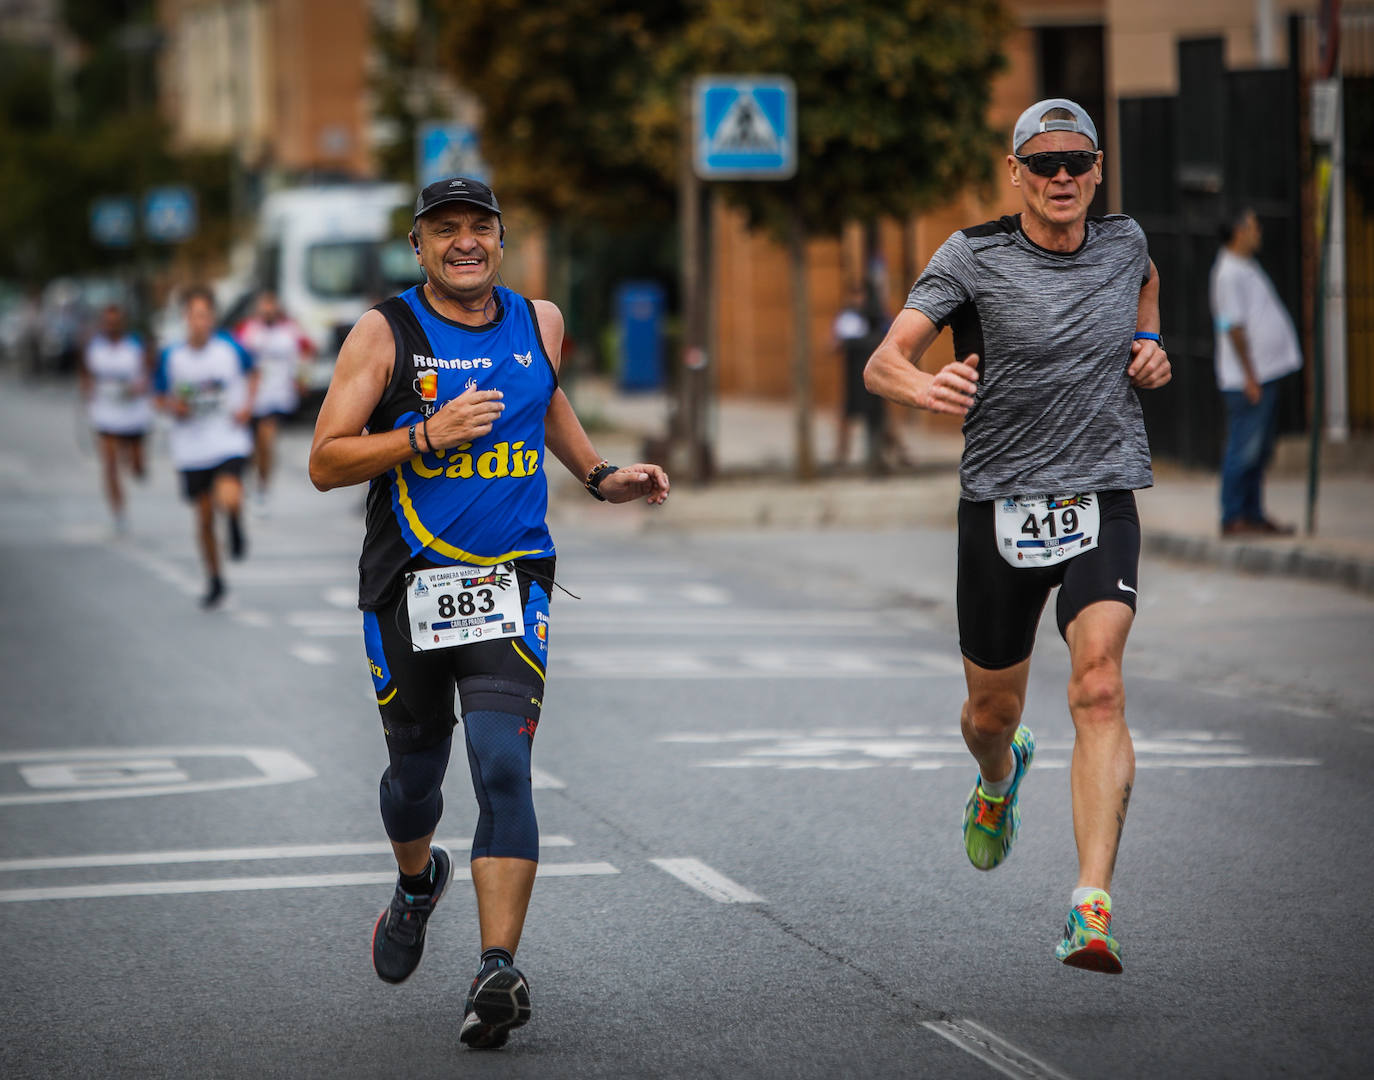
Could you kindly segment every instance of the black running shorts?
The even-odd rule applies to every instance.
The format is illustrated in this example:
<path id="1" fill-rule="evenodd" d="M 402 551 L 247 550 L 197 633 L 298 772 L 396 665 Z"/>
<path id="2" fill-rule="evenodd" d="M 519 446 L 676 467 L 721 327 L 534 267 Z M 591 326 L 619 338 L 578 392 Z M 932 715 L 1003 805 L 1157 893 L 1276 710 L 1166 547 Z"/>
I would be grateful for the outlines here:
<path id="1" fill-rule="evenodd" d="M 181 471 L 183 491 L 186 498 L 193 501 L 205 494 L 210 492 L 218 475 L 229 475 L 239 479 L 247 466 L 246 457 L 234 457 L 209 468 Z"/>
<path id="2" fill-rule="evenodd" d="M 976 666 L 991 670 L 1008 668 L 1031 657 L 1039 619 L 1051 589 L 1059 587 L 1056 609 L 1059 632 L 1064 637 L 1069 624 L 1087 605 L 1113 599 L 1136 609 L 1140 544 L 1140 530 L 1134 494 L 1129 490 L 1099 492 L 1100 537 L 1096 547 L 1064 562 L 1034 567 L 1012 567 L 998 553 L 994 522 L 995 501 L 972 502 L 961 499 L 958 510 L 958 568 L 957 605 L 961 653 Z"/>
<path id="3" fill-rule="evenodd" d="M 464 712 L 474 707 L 516 712 L 537 720 L 541 712 L 548 645 L 549 592 L 554 572 L 554 558 L 517 561 L 516 568 L 521 594 L 525 632 L 523 637 L 503 638 L 429 651 L 417 651 L 410 642 L 406 610 L 406 589 L 398 588 L 379 610 L 363 612 L 364 641 L 388 749 L 395 753 L 410 753 L 430 747 L 446 739 L 455 727 L 455 688 L 461 697 Z"/>

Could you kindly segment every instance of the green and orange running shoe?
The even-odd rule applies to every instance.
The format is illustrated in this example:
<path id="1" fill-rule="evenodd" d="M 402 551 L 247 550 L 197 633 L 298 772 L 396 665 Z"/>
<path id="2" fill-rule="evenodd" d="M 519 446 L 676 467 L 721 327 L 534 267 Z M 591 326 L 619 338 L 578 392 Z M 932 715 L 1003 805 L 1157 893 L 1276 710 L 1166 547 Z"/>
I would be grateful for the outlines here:
<path id="1" fill-rule="evenodd" d="M 968 858 L 975 868 L 986 871 L 999 866 L 1009 855 L 1020 824 L 1020 816 L 1017 801 L 1020 784 L 1033 759 L 1035 748 L 1035 738 L 1027 727 L 1019 726 L 1015 734 L 1012 745 L 1014 772 L 1011 787 L 1003 797 L 992 796 L 983 791 L 980 775 L 967 801 L 963 819 L 963 839 Z"/>
<path id="2" fill-rule="evenodd" d="M 1108 894 L 1099 890 L 1093 892 L 1081 903 L 1070 909 L 1066 922 L 1064 936 L 1056 948 L 1056 958 L 1065 965 L 1086 970 L 1119 975 L 1123 969 L 1120 944 L 1110 933 L 1111 913 L 1111 902 Z"/>

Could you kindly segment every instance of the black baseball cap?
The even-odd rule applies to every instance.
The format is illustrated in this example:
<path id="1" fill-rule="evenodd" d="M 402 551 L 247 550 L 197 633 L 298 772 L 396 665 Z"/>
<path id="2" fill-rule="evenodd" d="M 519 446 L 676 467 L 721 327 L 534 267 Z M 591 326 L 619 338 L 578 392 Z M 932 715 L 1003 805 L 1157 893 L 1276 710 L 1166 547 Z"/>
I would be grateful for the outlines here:
<path id="1" fill-rule="evenodd" d="M 439 206 L 456 202 L 468 203 L 489 211 L 500 216 L 501 212 L 497 199 L 489 186 L 479 180 L 468 177 L 450 177 L 431 183 L 421 191 L 416 201 L 414 220 Z"/>

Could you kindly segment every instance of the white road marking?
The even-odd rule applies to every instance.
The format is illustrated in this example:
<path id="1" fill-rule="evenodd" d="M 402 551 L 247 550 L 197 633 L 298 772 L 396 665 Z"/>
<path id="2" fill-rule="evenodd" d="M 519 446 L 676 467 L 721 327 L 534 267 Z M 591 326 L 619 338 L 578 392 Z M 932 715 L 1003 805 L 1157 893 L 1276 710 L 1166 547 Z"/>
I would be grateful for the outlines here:
<path id="1" fill-rule="evenodd" d="M 336 874 L 214 878 L 210 879 L 152 882 L 122 882 L 77 886 L 0 890 L 0 903 L 140 896 L 169 895 L 337 887 L 363 885 L 390 885 L 396 882 L 395 869 L 383 872 L 341 873 Z M 615 875 L 621 871 L 607 862 L 542 863 L 538 871 L 539 878 Z M 454 866 L 453 877 L 459 880 L 470 880 L 469 868 Z"/>
<path id="2" fill-rule="evenodd" d="M 332 586 L 324 590 L 323 597 L 324 601 L 332 607 L 349 611 L 357 614 L 358 592 L 356 587 Z"/>
<path id="3" fill-rule="evenodd" d="M 824 728 L 811 731 L 777 731 L 702 733 L 676 733 L 660 736 L 659 741 L 728 748 L 734 756 L 697 761 L 696 767 L 747 769 L 765 768 L 783 770 L 812 769 L 846 771 L 894 766 L 915 770 L 971 767 L 967 750 L 959 735 L 929 734 L 922 729 L 881 730 Z M 1298 756 L 1264 756 L 1253 754 L 1233 736 L 1202 732 L 1184 732 L 1134 740 L 1137 767 L 1143 769 L 1285 768 L 1321 766 L 1321 759 Z M 1036 770 L 1068 768 L 1073 741 L 1043 737 L 1037 744 Z"/>
<path id="4" fill-rule="evenodd" d="M 304 663 L 315 665 L 326 665 L 334 663 L 336 658 L 330 650 L 316 644 L 306 643 L 301 643 L 293 646 L 290 650 L 291 655 Z"/>
<path id="5" fill-rule="evenodd" d="M 925 624 L 910 613 L 808 609 L 732 610 L 728 613 L 678 608 L 656 605 L 652 612 L 612 612 L 598 610 L 595 606 L 568 605 L 556 609 L 563 621 L 580 629 L 626 630 L 636 634 L 648 629 L 663 632 L 749 633 L 771 629 L 790 630 L 885 629 Z"/>
<path id="6" fill-rule="evenodd" d="M 45 762 L 19 766 L 19 774 L 32 789 L 65 789 L 147 784 L 181 784 L 190 782 L 191 777 L 170 758 L 129 758 L 112 761 L 94 762 Z"/>
<path id="7" fill-rule="evenodd" d="M 959 660 L 946 654 L 923 650 L 807 648 L 695 652 L 678 649 L 647 649 L 631 647 L 627 650 L 576 649 L 554 650 L 550 663 L 551 679 L 641 678 L 650 682 L 668 679 L 814 679 L 954 677 L 963 674 Z"/>
<path id="8" fill-rule="evenodd" d="M 752 731 L 713 733 L 678 733 L 661 736 L 657 741 L 672 743 L 707 744 L 756 741 L 787 738 L 797 733 L 784 730 L 758 730 Z"/>
<path id="9" fill-rule="evenodd" d="M 701 583 L 688 583 L 677 587 L 677 594 L 692 603 L 707 606 L 722 606 L 730 603 L 730 595 L 729 591 L 719 586 Z"/>
<path id="10" fill-rule="evenodd" d="M 788 636 L 831 635 L 840 632 L 867 632 L 876 636 L 930 625 L 924 617 L 907 612 L 885 613 L 846 611 L 734 611 L 728 613 L 694 609 L 659 607 L 652 611 L 628 611 L 621 613 L 583 606 L 571 601 L 559 601 L 551 615 L 558 631 L 581 635 L 599 634 L 634 637 L 726 637 L 784 634 Z M 349 590 L 348 610 L 315 609 L 294 611 L 286 616 L 285 622 L 312 637 L 356 636 L 360 630 L 354 592 Z M 963 671 L 956 654 L 941 654 Z"/>
<path id="11" fill-rule="evenodd" d="M 596 584 L 584 582 L 571 587 L 571 592 L 577 596 L 582 604 L 597 607 L 609 607 L 647 605 L 651 597 L 650 587 L 646 584 L 631 584 L 628 580 L 629 574 L 612 580 L 605 580 Z"/>
<path id="12" fill-rule="evenodd" d="M 204 587 L 202 582 L 192 574 L 188 574 L 173 563 L 157 556 L 143 548 L 135 545 L 119 545 L 115 548 L 133 562 L 186 596 L 196 597 L 200 595 Z"/>
<path id="13" fill-rule="evenodd" d="M 561 790 L 566 788 L 566 784 L 562 780 L 542 769 L 532 766 L 530 772 L 531 776 L 532 788 L 539 790 Z"/>
<path id="14" fill-rule="evenodd" d="M 723 903 L 763 903 L 763 898 L 695 858 L 654 858 L 649 861 L 671 875 L 715 901 Z"/>
<path id="15" fill-rule="evenodd" d="M 390 854 L 393 850 L 388 842 L 301 844 L 213 849 L 174 850 L 70 856 L 0 859 L 0 872 L 9 872 L 202 863 L 337 857 L 364 855 Z M 574 843 L 569 837 L 558 835 L 540 836 L 540 848 L 569 847 Z M 448 839 L 438 841 L 452 851 L 461 851 L 467 847 L 468 841 Z"/>
<path id="16" fill-rule="evenodd" d="M 955 1020 L 923 1021 L 921 1025 L 944 1038 L 1005 1076 L 1018 1080 L 1073 1080 L 1068 1075 L 1034 1057 L 971 1020 Z"/>
<path id="17" fill-rule="evenodd" d="M 303 630 L 310 636 L 358 636 L 361 632 L 361 613 L 356 610 L 351 612 L 330 610 L 292 611 L 285 616 L 286 625 Z"/>
<path id="18" fill-rule="evenodd" d="M 245 609 L 232 611 L 229 616 L 240 624 L 254 628 L 267 628 L 273 625 L 272 617 L 267 613 L 254 610 Z"/>
<path id="19" fill-rule="evenodd" d="M 19 793 L 0 793 L 0 806 L 218 791 L 278 784 L 313 779 L 316 771 L 290 751 L 278 748 L 231 747 L 216 746 L 191 747 L 93 748 L 25 751 L 0 753 L 0 765 L 36 763 L 62 764 L 70 769 L 74 783 L 70 789 Z M 121 770 L 139 762 L 163 758 L 177 761 L 199 757 L 242 758 L 257 771 L 258 775 L 223 779 L 124 786 Z M 97 766 L 105 766 L 111 779 L 101 783 Z"/>
<path id="20" fill-rule="evenodd" d="M 740 654 L 740 663 L 746 667 L 762 673 L 782 675 L 804 673 L 809 667 L 810 656 L 799 656 L 793 651 L 769 651 L 747 652 Z M 845 674 L 882 674 L 886 670 L 881 659 L 869 653 L 836 652 L 827 654 L 826 660 L 834 672 Z"/>
<path id="21" fill-rule="evenodd" d="M 322 584 L 340 584 L 356 578 L 356 568 L 345 564 L 335 566 L 328 563 L 302 559 L 276 562 L 260 560 L 246 562 L 235 570 L 232 576 L 232 585 L 240 587 L 267 587 L 278 588 L 296 586 L 308 586 L 315 587 Z"/>
<path id="22" fill-rule="evenodd" d="M 112 539 L 116 544 L 125 538 L 115 533 L 111 524 L 93 523 L 74 523 L 61 526 L 56 530 L 56 537 L 59 542 L 76 546 L 93 545 L 103 546 L 111 545 Z"/>
<path id="23" fill-rule="evenodd" d="M 1151 769 L 1179 768 L 1192 769 L 1223 768 L 1315 767 L 1324 764 L 1320 759 L 1295 757 L 1243 757 L 1239 758 L 1183 758 L 1136 762 L 1137 767 Z M 1038 758 L 1035 764 L 1039 767 Z"/>

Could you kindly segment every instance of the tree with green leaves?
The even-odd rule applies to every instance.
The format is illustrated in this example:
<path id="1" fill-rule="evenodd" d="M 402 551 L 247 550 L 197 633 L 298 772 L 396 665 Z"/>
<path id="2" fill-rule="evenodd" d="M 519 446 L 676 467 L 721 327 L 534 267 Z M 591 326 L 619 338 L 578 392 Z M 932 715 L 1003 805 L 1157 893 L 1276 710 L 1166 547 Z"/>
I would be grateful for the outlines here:
<path id="1" fill-rule="evenodd" d="M 504 197 L 547 215 L 618 227 L 627 221 L 666 220 L 673 214 L 683 153 L 687 90 L 696 75 L 784 74 L 796 84 L 799 140 L 797 174 L 791 181 L 718 184 L 713 189 L 792 247 L 798 347 L 798 417 L 809 412 L 808 365 L 802 322 L 807 305 L 800 257 L 806 236 L 838 234 L 847 221 L 902 217 L 952 198 L 965 184 L 988 182 L 996 137 L 985 122 L 992 80 L 1006 65 L 999 46 L 1010 22 L 998 0 L 679 0 L 631 10 L 607 0 L 435 0 L 445 59 L 452 74 L 484 103 L 483 153 L 493 165 Z M 809 440 L 798 421 L 802 474 L 809 472 Z"/>
<path id="2" fill-rule="evenodd" d="M 664 76 L 660 66 L 668 44 L 685 30 L 692 4 L 666 0 L 636 10 L 616 0 L 435 0 L 442 58 L 452 76 L 483 103 L 482 151 L 499 178 L 502 197 L 551 219 L 567 215 L 613 225 L 650 218 L 666 221 L 673 216 L 674 172 L 643 152 L 636 128 L 636 113 L 645 97 Z"/>
<path id="3" fill-rule="evenodd" d="M 0 48 L 0 186 L 6 197 L 0 204 L 0 276 L 37 284 L 59 275 L 130 268 L 135 253 L 103 250 L 90 237 L 89 213 L 92 199 L 103 195 L 140 195 L 150 187 L 176 183 L 191 184 L 198 196 L 201 227 L 188 246 L 193 257 L 216 258 L 228 247 L 230 162 L 225 152 L 174 152 L 170 133 L 157 113 L 152 54 L 157 42 L 149 0 L 66 0 L 63 6 L 65 25 L 79 45 L 77 66 L 70 70 L 60 68 L 54 48 L 8 44 Z"/>
<path id="4" fill-rule="evenodd" d="M 985 121 L 992 80 L 1005 64 L 999 44 L 1010 23 L 997 0 L 897 0 L 705 0 L 653 4 L 638 12 L 608 0 L 434 0 L 442 44 L 440 54 L 453 76 L 484 103 L 483 150 L 511 199 L 550 216 L 569 213 L 610 223 L 672 214 L 681 150 L 684 87 L 698 74 L 787 73 L 797 85 L 800 140 L 797 178 L 790 182 L 721 184 L 723 196 L 748 210 L 753 220 L 785 230 L 788 208 L 799 203 L 809 234 L 837 233 L 845 220 L 903 216 L 946 199 L 964 183 L 988 179 L 989 148 L 996 142 Z"/>

